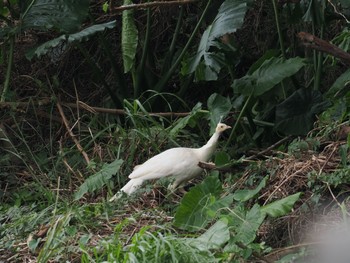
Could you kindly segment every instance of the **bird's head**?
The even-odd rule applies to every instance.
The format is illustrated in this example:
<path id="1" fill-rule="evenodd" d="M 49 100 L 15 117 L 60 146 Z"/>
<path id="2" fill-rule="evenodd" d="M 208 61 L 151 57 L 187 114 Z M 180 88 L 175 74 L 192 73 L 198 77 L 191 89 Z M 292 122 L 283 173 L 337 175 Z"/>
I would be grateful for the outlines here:
<path id="1" fill-rule="evenodd" d="M 232 127 L 223 123 L 219 122 L 216 128 L 216 132 L 218 133 L 222 133 L 224 131 L 231 128 Z"/>

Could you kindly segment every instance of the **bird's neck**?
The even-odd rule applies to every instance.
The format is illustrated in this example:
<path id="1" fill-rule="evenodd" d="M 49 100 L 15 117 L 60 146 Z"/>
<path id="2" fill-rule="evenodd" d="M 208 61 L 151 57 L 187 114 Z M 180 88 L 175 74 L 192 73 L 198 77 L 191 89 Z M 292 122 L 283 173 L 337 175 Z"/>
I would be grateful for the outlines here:
<path id="1" fill-rule="evenodd" d="M 211 137 L 207 143 L 205 145 L 198 149 L 199 150 L 200 158 L 203 161 L 208 161 L 214 152 L 218 143 L 218 140 L 220 136 L 220 134 L 221 133 L 215 132 Z"/>

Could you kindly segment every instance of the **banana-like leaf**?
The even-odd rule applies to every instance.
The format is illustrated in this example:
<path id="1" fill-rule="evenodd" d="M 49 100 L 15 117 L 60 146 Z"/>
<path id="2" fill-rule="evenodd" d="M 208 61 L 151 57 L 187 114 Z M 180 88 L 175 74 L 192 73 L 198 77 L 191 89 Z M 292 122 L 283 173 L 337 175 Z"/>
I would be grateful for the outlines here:
<path id="1" fill-rule="evenodd" d="M 225 116 L 229 113 L 232 108 L 231 100 L 228 98 L 216 93 L 213 93 L 208 99 L 207 103 L 210 114 L 209 119 L 210 117 L 210 130 L 211 134 L 213 134 L 218 123 L 221 119 L 221 118 Z"/>
<path id="2" fill-rule="evenodd" d="M 229 34 L 234 32 L 242 26 L 246 11 L 247 11 L 247 0 L 226 0 L 221 6 L 217 15 L 213 22 L 205 31 L 201 39 L 197 53 L 187 66 L 186 64 L 182 69 L 182 73 L 187 74 L 195 72 L 196 80 L 216 80 L 221 69 L 224 64 L 224 54 L 220 52 L 213 52 L 208 49 L 216 46 L 216 39 L 226 34 Z"/>
<path id="3" fill-rule="evenodd" d="M 116 25 L 116 20 L 101 24 L 97 24 L 84 29 L 81 31 L 73 34 L 67 35 L 61 35 L 61 36 L 46 42 L 37 47 L 30 50 L 26 53 L 26 57 L 30 60 L 35 56 L 39 57 L 43 55 L 45 55 L 61 45 L 64 45 L 77 41 L 79 42 L 86 41 L 92 37 L 95 33 L 102 32 L 107 29 L 111 29 L 115 27 Z"/>
<path id="4" fill-rule="evenodd" d="M 90 193 L 100 189 L 107 184 L 107 183 L 111 178 L 120 168 L 123 162 L 123 161 L 118 159 L 109 164 L 105 164 L 100 171 L 92 175 L 88 178 L 85 181 L 79 188 L 74 197 L 76 199 L 74 200 L 79 200 L 83 195 L 89 192 Z"/>
<path id="5" fill-rule="evenodd" d="M 137 29 L 134 21 L 133 10 L 125 10 L 124 12 L 123 10 L 122 21 L 122 42 L 121 40 L 122 48 L 122 53 L 124 68 L 124 73 L 125 73 L 129 72 L 132 68 L 134 64 L 138 41 L 138 31 Z M 129 5 L 134 3 L 130 0 L 124 0 L 124 5 Z"/>
<path id="6" fill-rule="evenodd" d="M 71 0 L 37 0 L 35 1 L 27 1 L 29 4 L 25 8 L 22 13 L 22 20 L 21 27 L 23 30 L 28 29 L 33 29 L 44 30 L 55 29 L 64 32 L 69 33 L 75 31 L 79 29 L 83 21 L 86 17 L 88 13 L 90 0 L 81 0 L 77 1 Z"/>
<path id="7" fill-rule="evenodd" d="M 293 75 L 299 71 L 305 64 L 304 59 L 297 57 L 286 60 L 282 58 L 276 58 L 274 57 L 267 60 L 257 69 L 252 73 L 234 81 L 233 86 L 235 92 L 248 96 L 252 94 L 255 96 L 259 96 L 272 89 L 275 85 L 279 83 L 284 79 Z"/>
<path id="8" fill-rule="evenodd" d="M 261 208 L 261 212 L 269 215 L 272 217 L 278 217 L 283 216 L 289 213 L 293 207 L 296 201 L 298 201 L 301 194 L 302 193 L 297 193 L 295 194 L 282 199 L 266 205 L 262 207 Z"/>

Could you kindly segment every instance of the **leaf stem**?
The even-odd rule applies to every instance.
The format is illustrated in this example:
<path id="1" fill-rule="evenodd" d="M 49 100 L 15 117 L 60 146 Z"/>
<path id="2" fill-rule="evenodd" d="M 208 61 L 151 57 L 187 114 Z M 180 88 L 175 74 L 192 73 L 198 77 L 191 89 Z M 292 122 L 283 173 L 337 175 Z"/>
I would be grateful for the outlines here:
<path id="1" fill-rule="evenodd" d="M 228 139 L 226 144 L 224 148 L 227 148 L 230 143 L 235 132 L 237 128 L 238 124 L 242 118 L 245 111 L 253 95 L 253 91 L 247 99 L 241 111 L 240 112 L 238 117 L 230 134 L 229 139 Z"/>
<path id="2" fill-rule="evenodd" d="M 285 50 L 283 38 L 280 25 L 279 16 L 276 3 L 276 0 L 272 0 L 273 7 L 274 11 L 276 26 L 278 34 L 280 47 L 282 56 L 286 59 L 286 55 Z M 286 99 L 286 94 L 284 82 L 282 79 L 281 83 L 282 91 L 284 99 Z"/>
<path id="3" fill-rule="evenodd" d="M 149 49 L 149 45 L 151 32 L 151 10 L 149 7 L 147 10 L 147 22 L 145 38 L 144 42 L 142 55 L 141 59 L 140 64 L 137 71 L 136 80 L 134 88 L 134 98 L 138 98 L 140 91 L 140 86 L 143 85 L 144 81 L 143 80 L 145 76 L 145 66 L 148 53 Z"/>
<path id="4" fill-rule="evenodd" d="M 8 92 L 11 75 L 11 73 L 13 62 L 14 44 L 14 42 L 15 36 L 10 36 L 10 48 L 8 58 L 8 63 L 6 73 L 3 90 L 1 95 L 0 102 L 4 102 L 6 99 L 7 94 Z"/>
<path id="5" fill-rule="evenodd" d="M 202 23 L 212 1 L 213 0 L 208 0 L 207 4 L 198 22 L 189 39 L 179 56 L 175 62 L 172 66 L 167 72 L 163 78 L 162 77 L 156 86 L 155 86 L 154 90 L 158 91 L 156 92 L 161 92 L 164 88 L 165 85 L 180 64 L 183 58 L 191 44 L 195 37 Z"/>
<path id="6" fill-rule="evenodd" d="M 286 58 L 285 48 L 284 47 L 284 43 L 280 26 L 280 23 L 278 13 L 276 2 L 276 0 L 272 0 L 273 7 L 274 11 L 276 26 L 278 34 L 280 47 L 281 48 L 281 52 L 284 58 Z"/>

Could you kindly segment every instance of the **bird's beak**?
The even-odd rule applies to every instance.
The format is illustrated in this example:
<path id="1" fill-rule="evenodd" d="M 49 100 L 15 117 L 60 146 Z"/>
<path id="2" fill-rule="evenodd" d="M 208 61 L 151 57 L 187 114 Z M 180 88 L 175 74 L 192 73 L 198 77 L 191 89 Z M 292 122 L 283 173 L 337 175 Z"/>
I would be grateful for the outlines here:
<path id="1" fill-rule="evenodd" d="M 227 129 L 231 129 L 232 127 L 227 125 Z"/>

